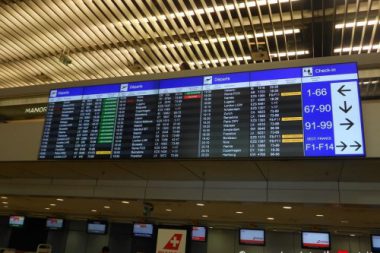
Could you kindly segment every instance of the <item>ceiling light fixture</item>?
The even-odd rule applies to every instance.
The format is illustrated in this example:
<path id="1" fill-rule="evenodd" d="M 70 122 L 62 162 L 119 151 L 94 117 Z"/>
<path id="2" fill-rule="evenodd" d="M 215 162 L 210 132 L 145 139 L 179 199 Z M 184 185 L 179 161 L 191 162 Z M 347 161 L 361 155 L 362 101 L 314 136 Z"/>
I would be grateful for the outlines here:
<path id="1" fill-rule="evenodd" d="M 52 206 L 56 206 L 56 204 L 54 203 L 52 203 L 48 205 Z"/>
<path id="2" fill-rule="evenodd" d="M 202 215 L 202 218 L 208 218 L 208 215 L 204 215 L 206 214 Z"/>
<path id="3" fill-rule="evenodd" d="M 60 202 L 63 202 L 65 200 L 61 198 L 57 198 L 56 200 Z"/>
<path id="4" fill-rule="evenodd" d="M 8 206 L 4 206 L 4 208 L 8 208 Z"/>
<path id="5" fill-rule="evenodd" d="M 273 217 L 267 217 L 267 220 L 271 220 L 272 221 L 276 219 Z"/>
<path id="6" fill-rule="evenodd" d="M 50 210 L 50 208 L 49 207 L 45 207 L 45 210 Z"/>
<path id="7" fill-rule="evenodd" d="M 341 220 L 341 223 L 346 224 L 350 222 L 347 220 Z"/>
<path id="8" fill-rule="evenodd" d="M 122 204 L 130 204 L 130 202 L 128 201 L 121 201 Z"/>
<path id="9" fill-rule="evenodd" d="M 5 204 L 5 205 L 9 203 L 5 201 L 1 203 L 4 204 Z"/>
<path id="10" fill-rule="evenodd" d="M 368 20 L 367 22 L 363 21 L 352 22 L 340 23 L 336 24 L 335 27 L 337 29 L 342 29 L 343 27 L 347 28 L 351 28 L 355 26 L 356 27 L 362 27 L 366 25 L 369 26 L 371 26 L 377 24 L 375 23 L 380 24 L 380 21 L 379 21 L 375 19 L 373 20 Z"/>
<path id="11" fill-rule="evenodd" d="M 352 52 L 353 51 L 370 51 L 379 49 L 379 44 L 374 44 L 376 45 L 372 45 L 372 47 L 369 45 L 365 45 L 361 47 L 360 46 L 356 46 L 352 47 L 352 50 L 350 47 L 339 48 L 335 48 L 334 51 L 334 53 L 349 52 L 350 52 L 350 48 Z"/>
<path id="12" fill-rule="evenodd" d="M 324 217 L 324 215 L 322 214 L 317 214 L 314 216 L 319 217 Z"/>
<path id="13" fill-rule="evenodd" d="M 168 209 L 170 208 L 166 209 L 167 212 L 172 212 L 172 209 Z"/>
<path id="14" fill-rule="evenodd" d="M 375 84 L 379 83 L 379 80 L 374 80 L 376 81 L 365 81 L 361 83 L 364 85 L 371 84 Z"/>
<path id="15" fill-rule="evenodd" d="M 110 209 L 110 206 L 106 205 L 103 207 L 106 209 Z"/>
<path id="16" fill-rule="evenodd" d="M 243 214 L 243 212 L 241 211 L 237 211 L 234 213 L 239 214 Z"/>
<path id="17" fill-rule="evenodd" d="M 301 50 L 297 51 L 290 51 L 286 52 L 272 53 L 270 55 L 275 58 L 281 57 L 285 57 L 290 56 L 288 57 L 296 56 L 307 55 L 309 54 L 309 50 Z"/>
<path id="18" fill-rule="evenodd" d="M 8 197 L 6 196 L 1 196 L 0 198 L 6 200 L 4 199 L 8 199 Z"/>
<path id="19" fill-rule="evenodd" d="M 233 62 L 236 61 L 240 61 L 238 62 L 245 60 L 252 60 L 252 57 L 250 56 L 246 56 L 242 57 L 240 56 L 236 58 L 238 59 L 233 58 L 235 57 L 226 58 L 222 58 L 221 61 L 222 62 L 224 63 L 229 61 Z M 206 60 L 205 63 L 202 61 L 198 61 L 198 64 L 201 65 L 214 63 L 217 64 L 220 62 L 218 59 L 213 59 L 211 60 Z M 195 65 L 195 62 L 192 61 L 188 63 L 191 65 Z"/>
<path id="20" fill-rule="evenodd" d="M 213 226 L 210 226 L 209 229 L 213 229 Z"/>
<path id="21" fill-rule="evenodd" d="M 97 212 L 97 210 L 96 209 L 92 209 L 91 212 Z"/>
<path id="22" fill-rule="evenodd" d="M 283 206 L 283 209 L 290 210 L 292 209 L 292 206 Z"/>
<path id="23" fill-rule="evenodd" d="M 206 205 L 203 203 L 197 203 L 196 205 L 202 207 Z"/>
<path id="24" fill-rule="evenodd" d="M 213 38 L 209 39 L 201 38 L 198 42 L 198 40 L 191 42 L 190 41 L 173 43 L 168 44 L 170 48 L 174 48 L 188 46 L 192 46 L 193 44 L 198 45 L 203 44 L 216 43 L 218 42 L 218 38 Z M 220 41 L 224 42 L 228 41 L 245 40 L 246 38 L 250 39 L 254 38 L 254 34 L 248 34 L 247 36 L 243 35 L 239 35 L 233 36 L 233 35 L 225 37 L 219 37 Z M 274 34 L 277 36 L 283 35 L 287 35 L 295 33 L 300 33 L 300 29 L 288 29 L 284 31 L 280 30 L 274 32 L 265 32 L 265 37 L 270 37 Z M 256 38 L 260 38 L 264 37 L 264 33 L 256 33 Z M 160 44 L 159 46 L 163 48 L 167 48 L 169 47 L 165 44 Z"/>
<path id="25" fill-rule="evenodd" d="M 234 4 L 228 4 L 226 5 L 219 5 L 214 8 L 214 7 L 201 8 L 184 12 L 168 13 L 168 17 L 172 19 L 179 17 L 193 16 L 197 14 L 201 15 L 207 13 L 222 12 L 228 10 L 235 10 L 236 8 Z M 240 9 L 256 7 L 257 5 L 262 6 L 276 4 L 281 3 L 285 3 L 294 2 L 300 0 L 259 0 L 257 1 L 249 1 L 240 3 L 236 6 Z M 160 15 L 158 16 L 152 16 L 146 17 L 139 19 L 127 20 L 115 24 L 122 25 L 124 23 L 127 25 L 145 23 L 152 22 L 156 22 L 159 20 L 167 20 L 167 15 Z"/>
<path id="26" fill-rule="evenodd" d="M 357 235 L 355 234 L 350 234 L 350 237 L 355 237 Z"/>

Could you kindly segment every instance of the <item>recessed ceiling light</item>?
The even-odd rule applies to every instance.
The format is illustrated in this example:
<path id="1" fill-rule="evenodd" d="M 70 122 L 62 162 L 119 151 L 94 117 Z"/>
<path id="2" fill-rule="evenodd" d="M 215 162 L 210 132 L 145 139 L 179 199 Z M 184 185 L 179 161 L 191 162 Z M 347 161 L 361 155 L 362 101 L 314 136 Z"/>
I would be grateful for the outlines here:
<path id="1" fill-rule="evenodd" d="M 170 208 L 166 209 L 167 212 L 172 212 L 172 209 L 168 209 Z"/>
<path id="2" fill-rule="evenodd" d="M 56 200 L 62 202 L 65 200 L 61 198 L 57 198 Z"/>
<path id="3" fill-rule="evenodd" d="M 56 206 L 56 204 L 54 203 L 52 203 L 48 205 L 52 206 Z"/>
<path id="4" fill-rule="evenodd" d="M 92 209 L 91 212 L 97 212 L 97 210 L 96 209 Z"/>
<path id="5" fill-rule="evenodd" d="M 103 207 L 106 209 L 110 209 L 110 206 L 106 205 Z"/>
<path id="6" fill-rule="evenodd" d="M 50 208 L 49 207 L 45 207 L 45 210 L 50 210 Z"/>
<path id="7" fill-rule="evenodd" d="M 341 223 L 346 224 L 350 222 L 347 220 L 341 220 Z"/>
<path id="8" fill-rule="evenodd" d="M 8 197 L 6 196 L 1 196 L 0 198 L 3 199 L 8 199 Z"/>
<path id="9" fill-rule="evenodd" d="M 213 226 L 210 226 L 209 229 L 213 229 Z"/>
<path id="10" fill-rule="evenodd" d="M 355 237 L 357 235 L 355 234 L 350 234 L 351 237 Z"/>
<path id="11" fill-rule="evenodd" d="M 324 215 L 322 214 L 316 214 L 316 217 L 324 217 Z"/>
<path id="12" fill-rule="evenodd" d="M 290 210 L 292 209 L 292 206 L 283 206 L 283 209 Z"/>
<path id="13" fill-rule="evenodd" d="M 202 215 L 203 218 L 208 218 L 208 215 Z"/>
<path id="14" fill-rule="evenodd" d="M 127 201 L 121 201 L 122 204 L 129 204 L 131 202 Z"/>
<path id="15" fill-rule="evenodd" d="M 267 220 L 274 220 L 276 218 L 272 217 L 267 217 Z"/>
<path id="16" fill-rule="evenodd" d="M 239 214 L 243 214 L 243 212 L 241 211 L 237 211 L 234 213 Z"/>
<path id="17" fill-rule="evenodd" d="M 4 204 L 5 204 L 5 205 L 9 203 L 5 201 L 1 203 Z"/>
<path id="18" fill-rule="evenodd" d="M 197 203 L 196 205 L 202 207 L 206 205 L 203 203 Z"/>

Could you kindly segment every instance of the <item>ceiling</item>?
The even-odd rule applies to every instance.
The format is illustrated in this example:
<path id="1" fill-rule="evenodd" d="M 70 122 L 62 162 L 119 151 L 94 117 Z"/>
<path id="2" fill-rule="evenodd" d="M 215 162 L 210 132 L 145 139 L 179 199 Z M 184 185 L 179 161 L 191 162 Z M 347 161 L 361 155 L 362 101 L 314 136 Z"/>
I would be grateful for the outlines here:
<path id="1" fill-rule="evenodd" d="M 273 203 L 251 203 L 229 202 L 202 202 L 203 206 L 197 206 L 198 202 L 190 201 L 149 201 L 154 208 L 148 220 L 153 222 L 173 224 L 195 224 L 226 228 L 249 227 L 263 227 L 270 230 L 287 231 L 298 231 L 304 229 L 327 229 L 347 234 L 353 233 L 358 234 L 374 232 L 380 227 L 379 207 L 339 205 L 295 204 L 288 205 Z M 135 200 L 98 199 L 82 198 L 63 198 L 59 201 L 55 198 L 19 196 L 1 196 L 0 214 L 13 214 L 39 216 L 47 217 L 52 216 L 74 219 L 98 218 L 125 222 L 144 221 L 143 208 L 143 200 Z M 284 206 L 290 206 L 291 209 L 284 209 Z"/>
<path id="2" fill-rule="evenodd" d="M 0 88 L 8 88 L 83 80 L 178 71 L 182 69 L 198 69 L 254 63 L 336 55 L 364 54 L 380 52 L 380 39 L 379 22 L 380 0 L 217 0 L 161 1 L 157 0 L 143 1 L 134 1 L 68 0 L 60 1 L 46 0 L 0 0 Z M 362 80 L 368 95 L 378 92 L 378 79 Z"/>

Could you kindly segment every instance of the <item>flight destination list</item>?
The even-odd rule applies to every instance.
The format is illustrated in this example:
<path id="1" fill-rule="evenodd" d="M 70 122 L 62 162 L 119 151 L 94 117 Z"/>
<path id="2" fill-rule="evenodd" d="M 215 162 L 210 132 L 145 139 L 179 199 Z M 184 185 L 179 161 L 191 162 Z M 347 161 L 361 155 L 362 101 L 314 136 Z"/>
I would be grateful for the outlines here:
<path id="1" fill-rule="evenodd" d="M 67 88 L 51 90 L 39 155 L 39 159 L 93 159 L 152 158 L 240 158 L 275 157 L 361 156 L 365 155 L 356 63 L 341 64 L 221 74 L 180 78 L 83 87 Z"/>

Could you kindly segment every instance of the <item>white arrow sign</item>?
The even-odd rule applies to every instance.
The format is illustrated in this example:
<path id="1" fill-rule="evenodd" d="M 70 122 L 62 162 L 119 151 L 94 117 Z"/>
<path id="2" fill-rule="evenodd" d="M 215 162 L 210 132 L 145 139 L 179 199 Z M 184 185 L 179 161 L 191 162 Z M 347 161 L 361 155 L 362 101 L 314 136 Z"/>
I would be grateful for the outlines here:
<path id="1" fill-rule="evenodd" d="M 347 82 L 331 83 L 331 92 L 333 115 L 334 129 L 335 155 L 364 155 L 363 142 L 363 136 L 361 120 L 361 109 L 357 81 L 349 81 Z"/>

